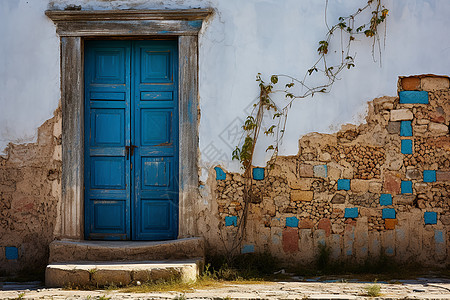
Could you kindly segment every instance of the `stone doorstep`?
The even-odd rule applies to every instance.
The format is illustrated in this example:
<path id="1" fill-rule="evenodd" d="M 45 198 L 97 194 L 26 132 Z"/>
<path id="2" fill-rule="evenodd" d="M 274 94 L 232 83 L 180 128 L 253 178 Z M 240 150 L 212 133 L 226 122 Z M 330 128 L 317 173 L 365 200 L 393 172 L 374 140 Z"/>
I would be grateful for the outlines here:
<path id="1" fill-rule="evenodd" d="M 124 262 L 99 262 L 85 261 L 65 263 L 52 263 L 47 266 L 45 276 L 45 286 L 50 287 L 79 286 L 95 285 L 93 286 L 107 286 L 113 284 L 119 286 L 124 286 L 136 281 L 145 282 L 151 280 L 165 280 L 180 279 L 184 282 L 195 281 L 203 267 L 204 263 L 204 258 L 198 258 L 189 260 L 177 261 L 146 261 Z"/>
<path id="2" fill-rule="evenodd" d="M 166 241 L 156 241 L 151 242 L 147 241 L 90 241 L 56 240 L 50 243 L 49 248 L 50 252 L 49 259 L 50 264 L 56 262 L 89 261 L 152 261 L 183 260 L 204 257 L 204 238 L 195 237 Z"/>

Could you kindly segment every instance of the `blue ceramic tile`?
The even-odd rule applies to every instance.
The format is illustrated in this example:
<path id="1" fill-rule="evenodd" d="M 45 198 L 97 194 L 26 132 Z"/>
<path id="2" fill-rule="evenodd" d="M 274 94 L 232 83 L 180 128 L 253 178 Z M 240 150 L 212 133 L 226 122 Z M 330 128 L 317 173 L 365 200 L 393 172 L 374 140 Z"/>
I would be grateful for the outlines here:
<path id="1" fill-rule="evenodd" d="M 264 178 L 264 168 L 253 168 L 252 172 L 253 174 L 253 179 L 256 180 L 263 180 Z"/>
<path id="2" fill-rule="evenodd" d="M 428 92 L 424 91 L 401 91 L 400 93 L 399 91 L 400 103 L 403 104 L 427 104 L 429 103 L 428 96 Z"/>
<path id="3" fill-rule="evenodd" d="M 226 216 L 225 219 L 225 225 L 228 226 L 237 226 L 237 216 Z"/>
<path id="4" fill-rule="evenodd" d="M 337 188 L 339 190 L 350 190 L 350 179 L 338 179 L 338 183 Z"/>
<path id="5" fill-rule="evenodd" d="M 226 174 L 220 167 L 216 167 L 214 168 L 216 172 L 216 180 L 225 180 L 226 178 Z"/>
<path id="6" fill-rule="evenodd" d="M 401 121 L 400 136 L 408 136 L 406 137 L 412 136 L 412 128 L 411 121 Z"/>
<path id="7" fill-rule="evenodd" d="M 298 218 L 294 217 L 287 217 L 286 220 L 286 226 L 289 227 L 298 227 L 299 222 Z"/>
<path id="8" fill-rule="evenodd" d="M 385 208 L 383 209 L 382 210 L 382 218 L 385 219 L 394 219 L 396 218 L 396 214 L 395 209 L 391 208 Z"/>
<path id="9" fill-rule="evenodd" d="M 379 199 L 380 203 L 380 205 L 384 206 L 388 205 L 392 205 L 392 195 L 390 194 L 381 194 Z"/>
<path id="10" fill-rule="evenodd" d="M 402 181 L 401 184 L 401 193 L 404 194 L 412 194 L 413 192 L 412 185 L 412 181 Z"/>
<path id="11" fill-rule="evenodd" d="M 406 140 L 401 140 L 401 153 L 404 154 L 413 154 L 412 140 L 408 139 L 404 139 Z"/>
<path id="12" fill-rule="evenodd" d="M 424 212 L 424 218 L 425 224 L 437 224 L 437 213 L 435 212 Z"/>
<path id="13" fill-rule="evenodd" d="M 5 256 L 7 260 L 17 260 L 18 258 L 18 248 L 14 247 L 5 247 Z"/>
<path id="14" fill-rule="evenodd" d="M 356 207 L 352 208 L 345 208 L 345 213 L 344 217 L 347 218 L 357 218 L 358 216 L 358 208 Z"/>
<path id="15" fill-rule="evenodd" d="M 434 170 L 424 170 L 423 173 L 423 181 L 426 182 L 430 183 L 432 182 L 436 182 L 436 171 Z"/>

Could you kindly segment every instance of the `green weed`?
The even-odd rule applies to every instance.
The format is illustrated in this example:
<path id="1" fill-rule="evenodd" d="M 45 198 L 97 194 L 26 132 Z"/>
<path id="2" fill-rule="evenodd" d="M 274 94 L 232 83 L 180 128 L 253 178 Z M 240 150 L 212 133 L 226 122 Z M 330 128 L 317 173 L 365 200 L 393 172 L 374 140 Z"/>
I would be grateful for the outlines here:
<path id="1" fill-rule="evenodd" d="M 376 297 L 380 296 L 381 286 L 377 284 L 372 284 L 374 285 L 370 285 L 366 287 L 365 286 L 366 294 L 367 296 L 372 297 Z"/>

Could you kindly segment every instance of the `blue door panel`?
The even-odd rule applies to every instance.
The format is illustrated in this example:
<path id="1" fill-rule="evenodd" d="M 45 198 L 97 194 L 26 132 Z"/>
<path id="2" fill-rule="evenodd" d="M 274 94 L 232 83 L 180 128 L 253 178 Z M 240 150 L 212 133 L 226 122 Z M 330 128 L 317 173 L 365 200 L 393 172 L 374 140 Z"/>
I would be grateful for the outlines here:
<path id="1" fill-rule="evenodd" d="M 141 146 L 152 146 L 154 145 L 173 142 L 173 138 L 171 136 L 172 110 L 141 109 L 140 131 L 141 133 Z"/>
<path id="2" fill-rule="evenodd" d="M 100 147 L 125 146 L 124 132 L 125 122 L 125 109 L 111 109 L 105 108 L 103 109 L 91 109 L 91 128 L 95 130 L 91 130 L 91 142 L 90 146 Z"/>
<path id="3" fill-rule="evenodd" d="M 178 90 L 177 80 L 178 58 L 176 41 L 86 41 L 85 46 L 85 204 L 85 238 L 96 239 L 122 240 L 126 239 L 145 240 L 163 240 L 176 238 L 178 233 Z"/>
<path id="4" fill-rule="evenodd" d="M 173 72 L 171 66 L 171 51 L 155 51 L 155 47 L 150 47 L 142 46 L 142 42 L 139 47 L 140 49 L 140 82 L 153 84 L 158 83 L 166 83 L 173 82 Z"/>
<path id="5" fill-rule="evenodd" d="M 90 95 L 90 100 L 107 101 L 123 101 L 127 100 L 124 98 L 126 97 L 125 93 L 121 92 L 91 92 Z"/>
<path id="6" fill-rule="evenodd" d="M 156 157 L 143 157 L 142 160 L 142 165 L 141 167 L 142 171 L 142 190 L 150 189 L 171 188 L 171 182 L 174 175 L 170 172 L 173 168 L 172 163 L 172 158 Z"/>
<path id="7" fill-rule="evenodd" d="M 156 230 L 170 230 L 171 224 L 170 218 L 171 214 L 171 210 L 170 203 L 164 199 L 160 201 L 154 199 L 150 200 L 142 199 L 141 202 L 141 218 L 142 218 L 140 231 L 145 232 Z"/>
<path id="8" fill-rule="evenodd" d="M 125 181 L 125 177 L 123 175 L 126 171 L 126 165 L 124 157 L 109 157 L 91 157 L 91 183 L 90 187 L 93 189 L 126 189 Z"/>
<path id="9" fill-rule="evenodd" d="M 173 99 L 173 92 L 169 91 L 168 92 L 164 91 L 158 91 L 150 92 L 152 91 L 148 92 L 141 92 L 141 101 L 148 101 L 163 100 L 172 101 Z"/>
<path id="10" fill-rule="evenodd" d="M 124 198 L 122 201 L 117 201 L 109 200 L 111 201 L 101 200 L 94 200 L 92 206 L 94 218 L 93 231 L 100 233 L 107 233 L 112 232 L 125 234 L 125 224 L 126 220 L 125 215 L 126 210 L 125 207 L 126 202 Z"/>
<path id="11" fill-rule="evenodd" d="M 109 84 L 113 83 L 118 84 L 118 83 L 125 84 L 126 78 L 126 68 L 127 68 L 125 56 L 126 56 L 126 48 L 110 48 L 98 47 L 93 50 L 93 57 L 94 61 L 93 66 L 94 67 L 92 80 L 91 83 L 102 83 Z"/>

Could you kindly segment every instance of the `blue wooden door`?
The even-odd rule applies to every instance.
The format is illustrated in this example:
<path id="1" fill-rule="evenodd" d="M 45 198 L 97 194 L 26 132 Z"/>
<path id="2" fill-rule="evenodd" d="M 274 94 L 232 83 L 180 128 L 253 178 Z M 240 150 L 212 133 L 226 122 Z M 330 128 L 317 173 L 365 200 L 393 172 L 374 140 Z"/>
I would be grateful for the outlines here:
<path id="1" fill-rule="evenodd" d="M 178 230 L 178 124 L 177 45 L 176 41 L 86 41 L 85 47 L 85 239 L 130 240 L 159 240 L 176 239 Z"/>

